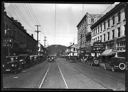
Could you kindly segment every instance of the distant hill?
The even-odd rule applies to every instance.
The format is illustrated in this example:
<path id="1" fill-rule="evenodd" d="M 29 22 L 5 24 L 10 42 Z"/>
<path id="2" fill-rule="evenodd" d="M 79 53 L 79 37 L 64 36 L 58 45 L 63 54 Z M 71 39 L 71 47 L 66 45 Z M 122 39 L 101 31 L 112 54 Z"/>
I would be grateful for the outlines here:
<path id="1" fill-rule="evenodd" d="M 55 55 L 59 56 L 61 54 L 65 51 L 67 47 L 62 45 L 52 45 L 48 47 L 47 46 L 48 54 L 49 55 Z"/>

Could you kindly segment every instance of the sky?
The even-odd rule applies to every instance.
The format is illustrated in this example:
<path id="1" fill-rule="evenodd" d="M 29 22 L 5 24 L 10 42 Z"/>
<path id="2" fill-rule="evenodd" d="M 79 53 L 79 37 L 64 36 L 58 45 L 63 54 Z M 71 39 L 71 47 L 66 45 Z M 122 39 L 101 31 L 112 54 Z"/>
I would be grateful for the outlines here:
<path id="1" fill-rule="evenodd" d="M 51 3 L 53 4 L 47 3 L 9 3 L 5 3 L 5 11 L 6 11 L 8 16 L 10 17 L 14 17 L 14 19 L 19 21 L 24 27 L 30 35 L 33 34 L 35 39 L 37 39 L 37 33 L 34 31 L 38 28 L 34 25 L 40 25 L 38 29 L 41 31 L 39 34 L 39 39 L 41 44 L 44 45 L 44 36 L 46 36 L 46 40 L 47 45 L 51 45 L 58 44 L 68 46 L 71 44 L 69 43 L 77 43 L 77 27 L 76 27 L 86 13 L 87 12 L 93 14 L 101 14 L 105 13 L 113 7 L 113 5 L 111 4 L 57 4 Z"/>

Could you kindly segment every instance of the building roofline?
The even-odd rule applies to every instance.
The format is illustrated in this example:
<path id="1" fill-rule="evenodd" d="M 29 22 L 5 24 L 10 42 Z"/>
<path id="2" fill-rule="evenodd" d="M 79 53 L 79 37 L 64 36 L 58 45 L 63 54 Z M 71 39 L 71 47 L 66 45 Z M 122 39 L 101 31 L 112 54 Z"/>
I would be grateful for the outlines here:
<path id="1" fill-rule="evenodd" d="M 109 17 L 113 14 L 117 12 L 118 8 L 120 11 L 124 6 L 125 8 L 126 3 L 122 3 L 122 2 L 118 4 L 114 7 L 114 8 L 109 11 L 97 21 L 91 26 L 91 30 L 92 29 L 102 22 L 103 21 Z M 127 5 L 128 5 L 128 4 L 127 3 Z"/>
<path id="2" fill-rule="evenodd" d="M 84 16 L 80 21 L 77 26 L 78 27 L 81 23 L 87 16 L 88 15 L 92 16 L 90 17 L 94 16 L 99 15 L 97 16 L 103 15 L 105 14 L 92 14 L 87 12 Z"/>
<path id="3" fill-rule="evenodd" d="M 82 23 L 83 19 L 85 19 L 87 15 L 87 12 L 80 21 L 77 26 L 77 27 Z"/>
<path id="4" fill-rule="evenodd" d="M 33 39 L 34 40 L 36 41 L 29 33 L 25 31 L 25 29 L 18 27 L 20 26 L 16 24 L 15 20 L 11 19 L 14 17 L 10 18 L 6 13 L 5 16 L 11 20 L 18 28 L 22 30 L 22 32 L 23 32 Z M 20 22 L 19 21 L 19 23 L 20 23 Z"/>

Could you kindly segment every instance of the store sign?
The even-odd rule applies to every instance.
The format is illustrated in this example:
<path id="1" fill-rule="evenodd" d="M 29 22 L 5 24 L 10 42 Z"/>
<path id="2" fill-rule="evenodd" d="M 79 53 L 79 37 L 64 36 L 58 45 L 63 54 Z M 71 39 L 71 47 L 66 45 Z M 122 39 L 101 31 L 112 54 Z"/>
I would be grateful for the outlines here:
<path id="1" fill-rule="evenodd" d="M 95 42 L 94 41 L 93 47 L 93 51 L 97 53 L 100 53 L 104 51 L 105 47 L 103 43 L 99 41 Z"/>

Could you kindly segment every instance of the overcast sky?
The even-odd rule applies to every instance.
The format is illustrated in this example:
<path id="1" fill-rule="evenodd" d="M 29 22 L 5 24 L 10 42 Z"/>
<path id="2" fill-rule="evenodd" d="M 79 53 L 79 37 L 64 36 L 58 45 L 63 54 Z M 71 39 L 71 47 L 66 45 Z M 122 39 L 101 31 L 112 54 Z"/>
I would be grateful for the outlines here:
<path id="1" fill-rule="evenodd" d="M 5 3 L 5 9 L 8 15 L 8 16 L 13 17 L 17 20 L 22 24 L 29 34 L 34 34 L 34 38 L 37 39 L 36 32 L 33 32 L 36 30 L 36 26 L 34 25 L 41 25 L 39 28 L 40 31 L 39 36 L 40 44 L 41 42 L 44 46 L 44 36 L 48 37 L 47 38 L 47 45 L 57 44 L 69 46 L 70 43 L 73 42 L 77 43 L 77 25 L 83 17 L 87 11 L 88 12 L 94 14 L 98 14 L 105 13 L 104 11 L 107 9 L 111 8 L 113 6 L 110 4 L 72 4 L 42 4 L 37 3 L 39 4 L 34 3 L 30 4 L 20 3 Z"/>

